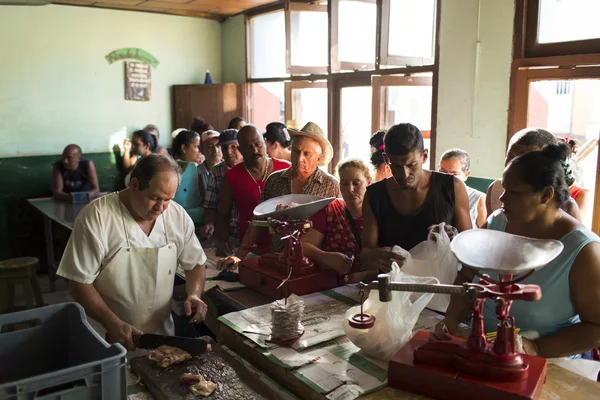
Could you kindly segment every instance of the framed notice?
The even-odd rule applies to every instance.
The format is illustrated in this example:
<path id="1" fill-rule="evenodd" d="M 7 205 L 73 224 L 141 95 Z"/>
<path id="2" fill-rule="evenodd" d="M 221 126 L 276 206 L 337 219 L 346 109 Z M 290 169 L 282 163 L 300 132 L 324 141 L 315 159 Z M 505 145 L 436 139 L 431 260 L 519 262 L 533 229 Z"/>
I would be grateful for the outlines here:
<path id="1" fill-rule="evenodd" d="M 125 100 L 144 101 L 149 101 L 151 98 L 151 65 L 146 63 L 127 61 L 125 64 Z"/>

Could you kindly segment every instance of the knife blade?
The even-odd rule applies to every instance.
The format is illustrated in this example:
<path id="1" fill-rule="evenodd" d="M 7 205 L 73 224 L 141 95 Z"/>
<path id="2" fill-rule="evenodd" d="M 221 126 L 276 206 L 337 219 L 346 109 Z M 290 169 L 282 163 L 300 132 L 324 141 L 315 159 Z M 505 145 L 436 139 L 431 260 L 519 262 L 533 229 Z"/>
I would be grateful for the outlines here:
<path id="1" fill-rule="evenodd" d="M 176 347 L 188 352 L 193 355 L 197 355 L 205 353 L 207 348 L 207 342 L 202 339 L 196 339 L 184 337 L 172 336 L 153 334 L 142 334 L 134 338 L 134 342 L 138 348 L 147 349 L 154 349 L 162 345 L 166 345 Z"/>

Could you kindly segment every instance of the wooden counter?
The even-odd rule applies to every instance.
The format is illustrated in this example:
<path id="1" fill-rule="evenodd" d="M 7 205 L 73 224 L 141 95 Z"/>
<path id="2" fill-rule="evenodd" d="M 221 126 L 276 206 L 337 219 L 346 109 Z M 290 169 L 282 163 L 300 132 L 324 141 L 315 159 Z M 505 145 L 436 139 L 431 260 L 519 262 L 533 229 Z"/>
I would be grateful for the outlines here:
<path id="1" fill-rule="evenodd" d="M 244 289 L 228 291 L 223 291 L 216 287 L 207 291 L 203 294 L 202 299 L 206 304 L 208 309 L 206 318 L 204 322 L 208 328 L 217 338 L 220 342 L 219 316 L 232 312 L 238 311 L 266 304 L 272 302 L 268 298 L 250 289 Z"/>
<path id="2" fill-rule="evenodd" d="M 218 336 L 221 343 L 227 346 L 260 369 L 270 375 L 281 384 L 296 395 L 305 400 L 327 400 L 326 396 L 314 391 L 307 385 L 291 374 L 291 371 L 271 361 L 261 353 L 258 348 L 249 344 L 247 339 L 224 324 L 220 323 Z M 600 384 L 582 377 L 555 365 L 550 364 L 548 368 L 547 378 L 540 397 L 541 400 L 578 400 L 582 399 L 591 400 L 600 400 Z M 419 395 L 388 387 L 370 394 L 361 396 L 360 399 L 369 400 L 398 399 L 417 400 L 429 398 Z"/>

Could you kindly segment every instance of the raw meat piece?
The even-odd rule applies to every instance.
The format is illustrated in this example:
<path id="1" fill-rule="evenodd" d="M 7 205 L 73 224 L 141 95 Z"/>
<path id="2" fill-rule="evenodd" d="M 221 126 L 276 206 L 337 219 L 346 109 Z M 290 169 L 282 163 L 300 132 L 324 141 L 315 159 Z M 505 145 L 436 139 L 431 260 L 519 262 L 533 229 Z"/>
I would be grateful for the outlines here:
<path id="1" fill-rule="evenodd" d="M 189 386 L 189 390 L 196 396 L 201 396 L 205 397 L 210 395 L 216 388 L 216 384 L 210 381 L 205 380 L 202 374 L 197 374 L 185 373 L 180 379 L 180 384 Z"/>
<path id="2" fill-rule="evenodd" d="M 148 354 L 148 358 L 152 361 L 155 361 L 157 366 L 162 368 L 166 368 L 171 365 L 183 362 L 192 358 L 190 354 L 176 347 L 163 345 L 153 350 Z"/>
<path id="3" fill-rule="evenodd" d="M 286 205 L 284 204 L 278 204 L 276 207 L 276 211 L 283 210 L 298 206 L 300 204 L 293 202 L 290 203 Z"/>
<path id="4" fill-rule="evenodd" d="M 180 384 L 182 385 L 189 386 L 194 385 L 200 382 L 200 379 L 198 374 L 186 373 L 180 377 Z"/>

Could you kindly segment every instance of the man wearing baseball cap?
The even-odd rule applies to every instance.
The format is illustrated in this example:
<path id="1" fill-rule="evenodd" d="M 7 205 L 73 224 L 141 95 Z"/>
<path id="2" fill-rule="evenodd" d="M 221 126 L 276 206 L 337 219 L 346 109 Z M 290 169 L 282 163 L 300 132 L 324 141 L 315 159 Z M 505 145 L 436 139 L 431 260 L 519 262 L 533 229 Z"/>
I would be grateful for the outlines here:
<path id="1" fill-rule="evenodd" d="M 210 175 L 213 168 L 215 166 L 221 162 L 223 158 L 221 148 L 218 143 L 220 134 L 218 131 L 212 130 L 204 131 L 200 136 L 200 150 L 205 159 L 202 163 L 198 165 L 198 173 L 202 178 L 202 187 L 200 188 L 202 199 L 205 199 Z"/>
<path id="2" fill-rule="evenodd" d="M 204 203 L 205 213 L 205 224 L 200 230 L 200 235 L 205 238 L 209 238 L 214 234 L 216 219 L 217 209 L 219 201 L 219 195 L 221 180 L 225 175 L 226 171 L 243 161 L 242 156 L 238 149 L 239 145 L 237 139 L 238 130 L 233 129 L 225 129 L 218 137 L 218 144 L 223 156 L 223 160 L 212 168 L 208 181 Z M 234 206 L 231 213 L 230 228 L 230 236 L 237 236 L 238 219 L 238 210 Z M 202 134 L 207 133 L 212 131 L 207 131 Z"/>

